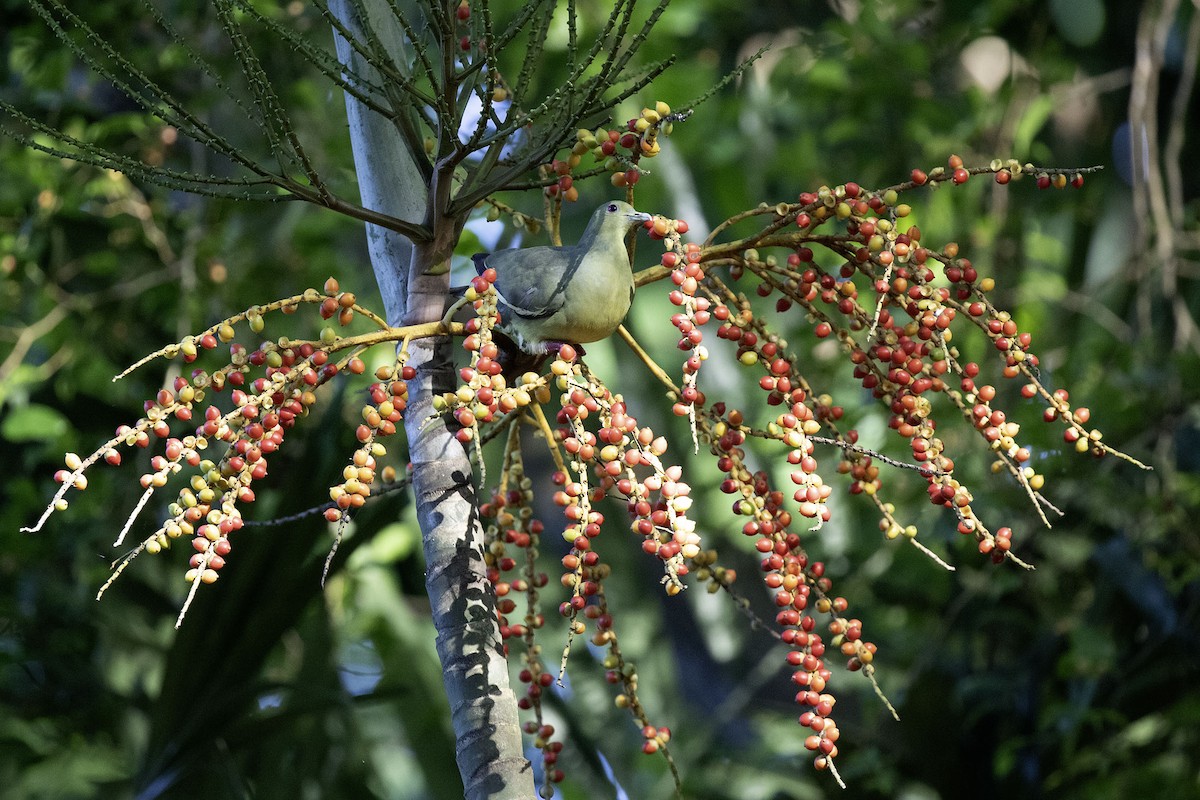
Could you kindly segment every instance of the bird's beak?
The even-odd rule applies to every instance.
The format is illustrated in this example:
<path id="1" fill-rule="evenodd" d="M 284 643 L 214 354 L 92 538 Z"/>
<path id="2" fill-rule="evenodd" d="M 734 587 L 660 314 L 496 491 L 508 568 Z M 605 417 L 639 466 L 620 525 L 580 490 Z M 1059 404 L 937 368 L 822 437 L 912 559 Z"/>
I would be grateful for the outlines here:
<path id="1" fill-rule="evenodd" d="M 638 223 L 644 223 L 653 219 L 653 215 L 641 212 L 635 212 L 627 215 L 631 222 Z"/>

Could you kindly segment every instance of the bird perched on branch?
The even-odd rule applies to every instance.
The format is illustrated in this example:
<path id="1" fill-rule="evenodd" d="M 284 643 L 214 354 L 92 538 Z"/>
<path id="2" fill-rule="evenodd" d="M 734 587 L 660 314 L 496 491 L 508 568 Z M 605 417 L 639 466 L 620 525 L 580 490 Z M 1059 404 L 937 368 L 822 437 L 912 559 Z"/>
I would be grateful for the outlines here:
<path id="1" fill-rule="evenodd" d="M 507 330 L 521 350 L 530 355 L 541 356 L 557 351 L 564 343 L 579 344 L 604 339 L 613 333 L 626 316 L 633 298 L 634 282 L 624 238 L 632 228 L 651 219 L 651 215 L 639 212 L 626 202 L 610 201 L 600 206 L 593 214 L 584 234 L 575 246 L 555 247 L 543 246 L 478 254 L 473 259 L 479 275 L 492 268 L 496 275 L 494 286 L 498 295 L 502 328 Z"/>

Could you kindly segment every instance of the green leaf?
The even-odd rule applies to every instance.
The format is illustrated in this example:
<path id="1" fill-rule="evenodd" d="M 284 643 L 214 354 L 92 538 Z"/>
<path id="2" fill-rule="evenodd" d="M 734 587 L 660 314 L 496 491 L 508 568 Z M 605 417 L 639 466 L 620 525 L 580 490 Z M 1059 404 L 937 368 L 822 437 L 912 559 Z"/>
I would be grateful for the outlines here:
<path id="1" fill-rule="evenodd" d="M 14 409 L 0 424 L 0 436 L 7 440 L 15 442 L 51 441 L 65 434 L 69 427 L 69 420 L 60 412 L 48 406 L 33 404 Z"/>

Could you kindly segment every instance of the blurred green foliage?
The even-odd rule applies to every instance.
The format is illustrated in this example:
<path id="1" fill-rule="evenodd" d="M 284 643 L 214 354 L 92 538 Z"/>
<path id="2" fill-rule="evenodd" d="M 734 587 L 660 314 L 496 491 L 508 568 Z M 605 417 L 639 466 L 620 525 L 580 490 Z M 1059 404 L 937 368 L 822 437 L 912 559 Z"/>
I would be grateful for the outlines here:
<path id="1" fill-rule="evenodd" d="M 971 165 L 1009 156 L 1058 166 L 1113 165 L 1077 191 L 1039 193 L 1028 180 L 1003 189 L 982 181 L 912 197 L 916 220 L 934 246 L 956 239 L 1033 337 L 1048 383 L 1068 387 L 1113 444 L 1157 466 L 1154 473 L 1076 456 L 1037 421 L 1037 408 L 1014 403 L 1064 518 L 1042 531 L 1019 489 L 989 478 L 982 453 L 960 467 L 989 487 L 986 512 L 1011 524 L 1034 573 L 984 564 L 923 499 L 921 482 L 885 477 L 892 499 L 958 570 L 948 574 L 912 549 L 882 542 L 869 506 L 838 497 L 833 520 L 811 544 L 879 648 L 879 680 L 902 715 L 895 723 L 859 676 L 835 671 L 844 776 L 856 797 L 1188 798 L 1200 795 L 1200 535 L 1200 408 L 1196 341 L 1180 346 L 1162 281 L 1141 267 L 1123 135 L 1141 3 L 917 2 L 877 4 L 698 0 L 668 10 L 648 55 L 676 52 L 681 60 L 642 100 L 684 104 L 765 43 L 772 47 L 750 71 L 680 124 L 638 187 L 638 208 L 687 217 L 695 230 L 763 201 L 788 200 L 825 182 L 885 186 L 958 153 Z M 109 543 L 136 500 L 148 456 L 94 474 L 91 487 L 37 536 L 16 533 L 40 514 L 64 451 L 90 452 L 179 369 L 154 364 L 114 384 L 109 378 L 145 353 L 251 305 L 317 286 L 331 273 L 369 303 L 373 292 L 360 225 L 298 204 L 243 204 L 175 194 L 40 154 L 0 137 L 0 441 L 6 465 L 0 500 L 0 796 L 18 798 L 164 797 L 451 798 L 461 795 L 431 627 L 425 616 L 419 540 L 404 497 L 394 496 L 360 514 L 323 590 L 319 578 L 331 533 L 313 517 L 286 526 L 247 528 L 222 580 L 202 592 L 180 632 L 170 627 L 184 591 L 180 554 L 140 558 L 98 605 L 92 598 L 116 553 Z M 615 568 L 608 591 L 625 653 L 638 663 L 643 700 L 657 724 L 668 725 L 689 798 L 816 798 L 841 792 L 809 768 L 781 650 L 722 600 L 695 591 L 668 602 L 643 556 L 614 533 L 602 554 Z M 171 135 L 68 54 L 23 1 L 0 1 L 0 97 L 76 136 L 156 162 L 220 171 L 202 150 Z M 664 764 L 639 753 L 639 731 L 612 706 L 600 666 L 577 646 L 568 690 L 553 702 L 556 723 L 566 734 L 564 798 L 668 796 Z M 320 504 L 352 448 L 353 385 L 304 422 L 277 458 L 254 514 L 267 520 Z M 102 35 L 250 149 L 255 136 L 135 3 L 101 3 L 86 12 Z M 311 75 L 297 55 L 250 28 L 311 152 L 347 183 L 353 180 L 341 95 Z M 869 444 L 893 453 L 880 415 L 837 357 L 800 328 L 787 332 L 813 382 L 836 396 Z M 616 368 L 619 349 L 597 345 L 588 356 L 646 423 L 668 430 L 674 423 L 647 376 Z M 207 7 L 174 1 L 159 8 L 224 71 L 234 68 Z M 629 323 L 665 365 L 675 362 L 668 307 L 652 288 L 638 300 Z M 703 531 L 741 573 L 741 589 L 767 616 L 769 598 L 755 587 L 756 559 L 735 529 Z M 1181 9 L 1160 89 L 1164 109 L 1180 80 L 1198 69 L 1179 55 L 1194 9 Z M 310 7 L 254 3 L 327 47 L 328 31 Z M 723 519 L 715 472 L 697 458 L 692 478 L 705 519 Z M 1185 232 L 1195 240 L 1200 192 L 1195 154 L 1184 153 Z M 1185 278 L 1173 290 L 1199 315 L 1196 280 Z M 540 79 L 551 86 L 564 65 L 549 56 Z M 505 199 L 532 212 L 540 206 L 533 195 Z M 737 391 L 740 373 L 707 373 Z M 607 185 L 583 186 L 584 198 L 606 196 Z M 1195 101 L 1185 129 L 1200 130 Z"/>

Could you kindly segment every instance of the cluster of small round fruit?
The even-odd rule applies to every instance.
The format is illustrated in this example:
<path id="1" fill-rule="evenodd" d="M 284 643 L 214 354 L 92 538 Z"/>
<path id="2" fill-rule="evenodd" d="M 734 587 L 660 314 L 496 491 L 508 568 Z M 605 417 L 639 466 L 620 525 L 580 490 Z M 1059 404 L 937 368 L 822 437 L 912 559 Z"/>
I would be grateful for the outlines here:
<path id="1" fill-rule="evenodd" d="M 352 455 L 350 463 L 343 469 L 342 482 L 330 487 L 329 494 L 332 505 L 325 510 L 324 518 L 331 523 L 341 522 L 349 512 L 363 506 L 370 494 L 378 473 L 377 460 L 387 454 L 386 447 L 376 439 L 394 434 L 407 406 L 409 382 L 415 377 L 415 368 L 397 362 L 396 366 L 382 366 L 375 371 L 376 382 L 368 388 L 369 402 L 364 404 L 361 410 L 362 423 L 357 426 L 355 436 L 360 445 Z M 387 465 L 383 470 L 382 478 L 384 483 L 394 483 L 396 479 L 395 468 Z M 361 373 L 358 364 L 352 359 L 348 369 L 355 374 Z"/>
<path id="2" fill-rule="evenodd" d="M 524 473 L 519 448 L 510 448 L 507 452 L 501 488 L 480 509 L 481 517 L 489 521 L 485 533 L 486 551 L 484 556 L 488 577 L 495 590 L 501 639 L 532 637 L 533 632 L 543 626 L 544 619 L 539 609 L 539 590 L 548 584 L 548 575 L 537 568 L 536 558 L 544 527 L 533 515 L 531 504 L 533 496 L 532 482 Z M 510 617 L 517 609 L 517 604 L 511 595 L 515 592 L 525 594 L 527 606 L 523 622 L 511 622 Z M 510 547 L 518 548 L 519 558 L 510 554 Z M 519 568 L 518 577 L 508 576 Z"/>
<path id="3" fill-rule="evenodd" d="M 673 125 L 670 106 L 660 101 L 652 108 L 643 108 L 639 116 L 628 121 L 622 128 L 589 130 L 581 129 L 576 132 L 576 140 L 569 154 L 564 159 L 554 159 L 547 167 L 556 180 L 544 189 L 549 197 L 559 196 L 570 202 L 578 198 L 573 171 L 581 165 L 583 156 L 590 153 L 600 166 L 598 172 L 610 174 L 611 185 L 620 188 L 634 187 L 640 179 L 643 171 L 638 165 L 642 158 L 652 158 L 660 152 L 659 134 L 670 135 Z"/>
<path id="4" fill-rule="evenodd" d="M 492 286 L 496 278 L 495 269 L 487 269 L 482 275 L 476 276 L 466 290 L 465 298 L 472 303 L 476 313 L 467 323 L 463 346 L 471 355 L 470 365 L 459 369 L 460 385 L 454 392 L 433 396 L 433 410 L 438 413 L 449 411 L 460 427 L 455 435 L 463 444 L 479 440 L 479 424 L 491 422 L 508 413 L 528 406 L 535 401 L 540 404 L 550 401 L 550 393 L 546 378 L 532 372 L 524 373 L 511 387 L 504 373 L 500 349 L 492 337 L 492 332 L 499 319 L 497 295 Z"/>
<path id="5" fill-rule="evenodd" d="M 1005 377 L 1026 376 L 1023 397 L 1041 396 L 1049 402 L 1045 419 L 1066 422 L 1066 438 L 1082 451 L 1094 447 L 1101 437 L 1085 429 L 1089 411 L 1070 412 L 1064 391 L 1051 395 L 1040 384 L 1028 334 L 1018 330 L 1010 315 L 993 307 L 989 299 L 995 282 L 981 277 L 952 243 L 938 253 L 923 247 L 918 228 L 897 229 L 897 222 L 910 212 L 896 189 L 869 193 L 851 183 L 800 195 L 799 204 L 777 210 L 779 217 L 791 217 L 804 233 L 783 265 L 749 247 L 740 254 L 720 253 L 722 260 L 733 261 L 732 277 L 755 273 L 759 297 L 782 294 L 775 307 L 782 312 L 798 304 L 807 312 L 817 339 L 835 336 L 848 353 L 858 379 L 891 409 L 890 427 L 908 440 L 916 467 L 929 483 L 930 499 L 955 511 L 961 532 L 975 535 L 981 552 L 998 562 L 1011 557 L 1012 529 L 989 531 L 972 511 L 972 493 L 954 477 L 954 464 L 937 432 L 930 395 L 945 394 L 1038 504 L 1044 479 L 1030 467 L 1030 450 L 1016 441 L 1021 427 L 993 405 L 996 388 L 974 382 L 981 368 L 975 362 L 960 362 L 951 327 L 958 316 L 979 325 L 1002 357 Z M 759 381 L 771 404 L 788 403 L 789 409 L 761 432 L 746 428 L 740 412 L 715 403 L 703 425 L 725 477 L 722 490 L 739 495 L 733 511 L 751 517 L 744 530 L 757 538 L 768 580 L 782 606 L 780 625 L 807 624 L 808 630 L 787 626 L 789 640 L 803 643 L 791 656 L 820 687 L 800 693 L 824 709 L 827 671 L 807 646 L 814 642 L 812 618 L 801 615 L 822 577 L 813 580 L 798 538 L 786 530 L 792 519 L 764 472 L 751 474 L 742 461 L 741 446 L 749 434 L 787 441 L 799 512 L 814 519 L 828 518 L 829 486 L 819 479 L 811 438 L 842 415 L 839 407 L 806 396 L 805 383 L 784 352 L 787 344 L 769 333 L 748 302 L 737 302 L 716 278 L 706 280 L 702 263 L 715 254 L 691 246 L 687 254 L 669 250 L 661 260 L 673 279 L 671 301 L 684 308 L 671 319 L 681 334 L 680 349 L 693 351 L 684 375 L 694 377 L 703 324 L 712 316 L 722 323 L 717 336 L 737 343 L 737 360 L 746 365 L 762 364 L 767 373 Z M 837 433 L 835 439 L 848 445 L 838 471 L 851 475 L 851 493 L 868 494 L 884 513 L 881 528 L 889 537 L 915 538 L 916 528 L 898 523 L 892 506 L 876 497 L 881 483 L 870 453 L 855 447 L 856 432 Z M 853 670 L 871 664 L 875 648 L 861 639 L 861 622 L 842 618 L 845 600 L 827 600 L 822 589 L 817 610 L 835 612 L 830 631 Z M 807 745 L 824 761 L 836 752 L 837 727 L 816 711 L 804 715 L 815 731 Z M 977 171 L 964 170 L 960 159 L 951 159 L 949 172 L 915 175 L 912 185 L 947 180 L 960 184 Z M 820 245 L 844 259 L 840 269 L 828 271 L 815 261 L 811 245 Z M 861 306 L 856 278 L 867 277 L 878 298 L 874 310 Z M 821 236 L 820 226 L 833 220 L 845 226 L 846 235 Z M 697 321 L 692 298 L 711 299 Z M 1000 162 L 989 170 L 1020 174 L 1022 169 Z M 676 414 L 695 413 L 695 403 L 676 403 Z M 934 264 L 950 286 L 935 286 Z M 899 307 L 911 321 L 901 324 L 892 312 Z"/>
<path id="6" fill-rule="evenodd" d="M 846 259 L 835 273 L 820 268 L 806 245 L 789 256 L 786 270 L 762 263 L 757 270 L 777 272 L 783 280 L 763 281 L 784 294 L 783 304 L 800 303 L 817 322 L 813 330 L 820 339 L 835 333 L 848 352 L 857 378 L 892 410 L 889 426 L 909 441 L 915 461 L 925 466 L 931 501 L 951 508 L 960 518 L 959 530 L 978 539 L 980 551 L 997 560 L 1012 558 L 1009 536 L 994 536 L 971 511 L 971 494 L 952 474 L 954 466 L 937 434 L 929 393 L 946 395 L 997 456 L 995 469 L 1010 471 L 1039 507 L 1044 478 L 1031 467 L 1031 450 L 1017 441 L 1021 426 L 994 406 L 995 386 L 975 384 L 981 368 L 976 362 L 959 362 L 959 351 L 953 340 L 955 318 L 967 320 L 984 332 L 1003 359 L 1002 374 L 1007 378 L 1025 377 L 1022 396 L 1047 400 L 1046 421 L 1060 419 L 1068 425 L 1064 436 L 1078 448 L 1102 454 L 1114 452 L 1102 444 L 1099 432 L 1086 430 L 1087 410 L 1080 416 L 1058 413 L 1059 401 L 1039 382 L 1037 356 L 1030 352 L 1031 336 L 1019 330 L 1011 315 L 990 303 L 995 280 L 980 277 L 969 260 L 960 256 L 957 244 L 949 243 L 940 252 L 925 247 L 915 225 L 899 232 L 894 223 L 909 213 L 894 190 L 869 194 L 850 183 L 801 196 L 795 219 L 810 235 L 825 221 L 835 219 L 844 224 L 849 240 L 832 241 L 812 234 L 809 238 Z M 861 306 L 855 278 L 868 277 L 878 297 L 873 315 Z M 880 525 L 890 537 L 912 528 L 900 527 L 888 513 Z M 946 177 L 935 169 L 933 177 L 916 175 L 913 184 Z M 899 307 L 911 321 L 899 322 L 890 309 Z M 948 285 L 935 285 L 935 265 Z M 951 158 L 951 170 L 962 170 L 961 160 Z M 856 332 L 869 330 L 865 341 Z M 990 169 L 1013 168 L 997 163 Z"/>
<path id="7" fill-rule="evenodd" d="M 789 531 L 793 515 L 784 507 L 784 493 L 773 489 L 765 472 L 752 473 L 745 465 L 742 445 L 749 434 L 779 440 L 791 448 L 786 460 L 795 467 L 790 478 L 799 486 L 793 497 L 800 514 L 816 521 L 816 527 L 829 518 L 828 498 L 832 488 L 819 477 L 811 436 L 820 433 L 823 423 L 832 426 L 844 413 L 828 396 L 810 399 L 802 386 L 806 385 L 786 353 L 786 342 L 768 331 L 748 302 L 734 294 L 717 279 L 705 280 L 699 247 L 690 246 L 666 253 L 661 263 L 672 271 L 671 303 L 686 309 L 671 318 L 682 334 L 678 348 L 694 350 L 684 369 L 685 376 L 694 375 L 701 361 L 694 349 L 702 346 L 701 327 L 714 318 L 720 322 L 717 337 L 737 343 L 737 361 L 746 366 L 760 365 L 766 374 L 758 381 L 768 406 L 786 404 L 788 408 L 761 432 L 746 428 L 742 412 L 719 403 L 701 411 L 700 425 L 723 473 L 722 492 L 740 495 L 733 505 L 734 514 L 750 517 L 742 532 L 756 538 L 766 582 L 780 609 L 775 620 L 784 630 L 781 638 L 793 647 L 787 661 L 797 669 L 793 679 L 803 687 L 796 700 L 811 707 L 800 719 L 815 732 L 805 743 L 818 752 L 818 767 L 831 767 L 839 731 L 829 715 L 835 699 L 825 691 L 830 674 L 822 659 L 825 646 L 815 628 L 815 617 L 803 614 L 815 592 L 817 612 L 834 614 L 829 625 L 840 649 L 849 657 L 851 670 L 873 661 L 875 645 L 861 640 L 861 622 L 841 618 L 847 602 L 827 599 L 829 583 L 821 563 L 810 564 L 798 535 Z M 676 414 L 693 413 L 701 399 L 675 405 Z M 695 561 L 704 573 L 712 569 L 715 558 L 701 558 L 699 554 Z M 728 583 L 715 582 L 709 586 L 715 590 Z"/>
<path id="8" fill-rule="evenodd" d="M 811 726 L 821 740 L 820 767 L 837 752 L 832 746 L 838 734 L 828 715 L 834 701 L 825 689 L 831 675 L 822 659 L 826 647 L 815 630 L 816 622 L 811 610 L 836 615 L 829 625 L 838 632 L 853 627 L 839 618 L 846 605 L 840 598 L 834 604 L 826 599 L 831 586 L 821 562 L 811 562 L 798 535 L 790 530 L 793 515 L 785 506 L 785 493 L 773 488 L 765 471 L 751 472 L 746 465 L 743 445 L 748 435 L 742 412 L 717 403 L 711 411 L 720 416 L 710 430 L 710 445 L 719 469 L 727 476 L 720 485 L 721 491 L 735 496 L 733 513 L 749 518 L 742 528 L 744 535 L 755 538 L 755 548 L 764 556 L 760 565 L 767 587 L 772 590 L 778 611 L 775 622 L 783 629 L 782 640 L 793 648 L 788 654 L 788 664 L 798 668 L 792 679 L 803 688 L 796 697 L 798 703 L 813 707 L 800 720 L 820 719 Z M 802 513 L 820 520 L 829 516 L 823 501 L 829 496 L 829 485 L 816 481 L 816 463 L 811 454 L 811 442 L 803 446 L 806 429 L 815 433 L 819 426 L 805 402 L 802 388 L 791 392 L 804 419 L 793 426 L 775 422 L 778 435 L 795 440 L 788 460 L 800 468 L 793 472 L 793 481 L 803 484 L 794 497 Z M 853 669 L 874 658 L 874 645 L 863 641 L 848 653 Z M 861 641 L 861 623 L 856 624 L 854 641 Z M 810 598 L 817 597 L 816 609 L 810 609 Z"/>
<path id="9" fill-rule="evenodd" d="M 589 605 L 585 611 L 596 623 L 596 633 L 592 639 L 593 645 L 607 649 L 602 663 L 605 670 L 605 681 L 613 686 L 619 686 L 620 690 L 612 699 L 617 708 L 627 710 L 640 729 L 643 738 L 642 752 L 647 755 L 662 754 L 673 771 L 674 764 L 667 745 L 672 735 L 669 727 L 652 725 L 638 693 L 639 675 L 635 664 L 625 659 L 620 647 L 605 593 L 601 589 L 595 603 Z"/>
<path id="10" fill-rule="evenodd" d="M 702 328 L 711 320 L 711 301 L 706 297 L 697 295 L 701 281 L 706 277 L 700 262 L 701 248 L 693 243 L 681 245 L 680 236 L 689 230 L 686 222 L 679 220 L 668 221 L 658 218 L 647 223 L 652 238 L 665 238 L 668 249 L 661 258 L 660 264 L 670 270 L 671 288 L 668 295 L 669 302 L 682 310 L 671 316 L 670 321 L 679 331 L 678 349 L 689 353 L 682 366 L 682 384 L 672 410 L 675 415 L 690 417 L 695 432 L 696 409 L 705 405 L 706 397 L 698 387 L 699 370 L 709 356 L 708 348 L 703 344 L 704 336 Z"/>
<path id="11" fill-rule="evenodd" d="M 581 571 L 596 561 L 589 543 L 600 531 L 604 516 L 591 505 L 614 492 L 627 503 L 633 531 L 643 537 L 641 549 L 663 561 L 666 592 L 676 594 L 682 587 L 681 578 L 688 573 L 687 561 L 700 552 L 700 539 L 687 512 L 692 503 L 690 486 L 681 480 L 683 471 L 677 466 L 664 466 L 660 460 L 668 444 L 649 427 L 640 427 L 623 402 L 574 360 L 574 349 L 564 346 L 550 369 L 562 394 L 558 422 L 568 427 L 559 433 L 575 479 L 560 471 L 554 481 L 563 488 L 554 495 L 555 502 L 563 508 L 569 524 L 564 536 L 573 546 L 562 582 L 575 593 L 570 602 L 563 604 L 563 612 L 572 616 L 581 610 L 596 587 L 584 579 Z M 595 433 L 584 427 L 584 420 L 594 415 L 600 419 Z M 595 470 L 596 484 L 589 489 L 588 473 Z M 635 470 L 649 468 L 645 477 L 639 477 Z"/>
<path id="12" fill-rule="evenodd" d="M 551 480 L 558 488 L 552 499 L 562 508 L 568 524 L 562 534 L 572 548 L 560 561 L 564 570 L 559 583 L 572 594 L 558 606 L 573 635 L 583 635 L 592 626 L 591 644 L 609 649 L 604 661 L 607 681 L 623 688 L 615 699 L 616 706 L 628 709 L 644 730 L 651 730 L 642 749 L 644 753 L 666 752 L 669 729 L 650 726 L 636 694 L 637 670 L 622 658 L 602 587 L 611 572 L 592 545 L 606 518 L 592 504 L 614 494 L 626 501 L 634 531 L 643 535 L 643 550 L 665 562 L 667 593 L 677 593 L 688 570 L 686 560 L 700 556 L 694 524 L 685 516 L 692 499 L 678 467 L 663 467 L 659 458 L 666 450 L 666 442 L 627 413 L 624 404 L 584 370 L 573 347 L 564 344 L 549 370 L 562 394 L 556 437 L 568 455 L 569 470 L 556 471 Z M 532 483 L 525 477 L 518 448 L 508 447 L 501 488 L 480 511 L 489 521 L 485 559 L 497 594 L 500 631 L 505 641 L 521 637 L 526 646 L 519 678 L 527 689 L 518 706 L 534 712 L 535 718 L 524 725 L 542 751 L 546 776 L 552 783 L 562 779 L 556 764 L 561 743 L 552 740 L 553 730 L 541 717 L 541 694 L 554 678 L 540 657 L 542 646 L 534 640 L 544 621 L 538 609 L 539 590 L 547 584 L 546 574 L 536 571 L 536 553 L 543 527 L 531 517 Z M 514 591 L 526 592 L 526 612 L 524 624 L 508 619 L 519 607 L 509 595 Z M 525 550 L 525 565 L 508 553 L 509 545 Z M 639 479 L 634 469 L 650 467 L 652 473 Z M 520 567 L 522 575 L 510 581 L 504 576 Z M 593 433 L 584 422 L 596 419 L 599 429 Z M 734 575 L 721 573 L 729 581 Z"/>
<path id="13" fill-rule="evenodd" d="M 1092 170 L 1049 169 L 1037 167 L 1030 163 L 1023 164 L 1015 159 L 993 159 L 987 168 L 966 168 L 963 159 L 957 155 L 951 155 L 947 160 L 947 167 L 937 167 L 927 172 L 920 169 L 913 169 L 910 177 L 913 186 L 933 185 L 945 181 L 961 184 L 966 183 L 973 174 L 993 174 L 996 183 L 1004 185 L 1032 173 L 1039 189 L 1057 188 L 1062 189 L 1067 187 L 1080 188 L 1084 185 L 1084 172 Z"/>
<path id="14" fill-rule="evenodd" d="M 524 645 L 518 678 L 525 687 L 525 695 L 517 699 L 518 707 L 534 715 L 522 727 L 542 754 L 544 779 L 543 796 L 552 797 L 552 785 L 563 781 L 564 775 L 557 763 L 564 743 L 554 739 L 555 728 L 545 720 L 542 708 L 542 694 L 555 680 L 541 656 L 543 646 L 536 637 L 546 621 L 540 609 L 540 592 L 548 583 L 548 575 L 537 567 L 537 557 L 544 526 L 533 515 L 532 503 L 533 497 L 532 482 L 525 474 L 520 447 L 511 440 L 505 453 L 501 484 L 489 501 L 480 506 L 481 517 L 485 522 L 485 560 L 488 578 L 495 592 L 499 629 L 506 657 L 512 658 L 510 640 L 521 640 Z M 519 609 L 514 593 L 524 595 L 525 608 L 523 620 L 514 622 L 512 617 Z M 519 570 L 515 577 L 508 576 Z"/>
<path id="15" fill-rule="evenodd" d="M 777 608 L 776 622 L 782 629 L 782 640 L 792 648 L 786 659 L 794 669 L 793 681 L 802 687 L 795 701 L 810 708 L 799 720 L 815 732 L 805 743 L 813 750 L 819 750 L 817 765 L 823 768 L 836 753 L 837 728 L 829 717 L 835 700 L 825 689 L 832 675 L 824 663 L 825 644 L 816 632 L 816 619 L 812 612 L 834 615 L 829 625 L 837 645 L 848 658 L 851 670 L 872 662 L 876 646 L 861 639 L 861 622 L 841 618 L 847 604 L 842 598 L 829 600 L 830 581 L 824 574 L 824 563 L 811 562 L 797 534 L 789 530 L 794 519 L 784 506 L 784 493 L 773 489 L 765 472 L 750 473 L 744 462 L 745 453 L 741 446 L 746 436 L 741 412 L 718 407 L 713 410 L 726 416 L 713 427 L 712 451 L 718 456 L 718 466 L 727 476 L 721 485 L 721 491 L 741 496 L 734 503 L 734 512 L 751 518 L 743 526 L 743 533 L 756 539 L 756 549 L 764 556 L 761 565 L 767 587 L 773 590 Z M 815 462 L 803 465 L 812 455 L 803 455 L 801 477 L 815 474 Z M 802 508 L 808 497 L 807 489 L 802 500 L 797 492 Z M 804 466 L 811 467 L 813 472 L 803 472 Z"/>
<path id="16" fill-rule="evenodd" d="M 143 417 L 134 424 L 119 426 L 115 436 L 86 458 L 68 453 L 65 468 L 55 476 L 62 486 L 35 529 L 53 512 L 66 507 L 65 491 L 87 487 L 86 470 L 100 460 L 113 466 L 121 464 L 121 447 L 146 448 L 160 440 L 164 450 L 150 459 L 151 471 L 140 476 L 144 494 L 122 528 L 119 545 L 155 491 L 166 486 L 173 475 L 187 471 L 191 476 L 167 509 L 167 519 L 118 564 L 101 594 L 138 553 L 158 553 L 180 537 L 190 537 L 194 551 L 185 578 L 193 586 L 189 601 L 199 585 L 216 581 L 232 548 L 231 535 L 243 527 L 241 507 L 256 499 L 252 485 L 267 476 L 269 458 L 281 447 L 287 432 L 316 400 L 315 389 L 344 370 L 357 374 L 366 369 L 353 339 L 341 339 L 333 328 L 325 328 L 316 341 L 266 340 L 251 349 L 235 340 L 235 325 L 244 321 L 252 333 L 262 333 L 268 312 L 295 313 L 303 304 L 318 305 L 321 317 L 346 325 L 360 314 L 383 324 L 331 278 L 320 292 L 313 290 L 235 315 L 200 334 L 158 350 L 139 365 L 155 357 L 179 357 L 188 364 L 225 342 L 229 347 L 229 361 L 211 371 L 195 368 L 189 376 L 180 376 L 145 404 Z M 386 452 L 374 437 L 394 433 L 407 397 L 403 378 L 387 382 L 375 384 L 358 437 L 362 445 L 331 495 L 335 503 L 326 518 L 363 504 L 375 475 L 375 459 Z M 192 433 L 173 435 L 171 422 L 195 425 Z"/>

